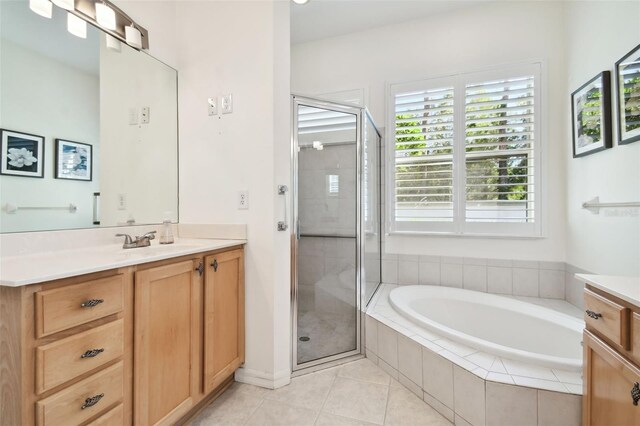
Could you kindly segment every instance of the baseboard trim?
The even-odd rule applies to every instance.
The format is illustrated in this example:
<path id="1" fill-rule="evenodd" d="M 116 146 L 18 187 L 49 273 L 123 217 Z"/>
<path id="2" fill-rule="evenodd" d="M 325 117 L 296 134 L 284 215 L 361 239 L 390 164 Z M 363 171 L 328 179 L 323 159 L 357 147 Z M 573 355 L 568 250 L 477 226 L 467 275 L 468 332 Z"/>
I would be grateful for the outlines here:
<path id="1" fill-rule="evenodd" d="M 235 380 L 242 383 L 249 384 L 270 389 L 276 389 L 285 386 L 290 383 L 291 377 L 291 372 L 288 370 L 284 370 L 272 374 L 246 368 L 239 368 L 235 374 Z"/>

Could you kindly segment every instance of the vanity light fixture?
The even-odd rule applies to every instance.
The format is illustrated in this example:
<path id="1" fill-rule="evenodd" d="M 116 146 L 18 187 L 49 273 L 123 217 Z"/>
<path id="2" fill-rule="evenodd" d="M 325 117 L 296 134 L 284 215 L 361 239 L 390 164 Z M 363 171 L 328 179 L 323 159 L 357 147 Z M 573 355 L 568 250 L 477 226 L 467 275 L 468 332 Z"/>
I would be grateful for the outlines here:
<path id="1" fill-rule="evenodd" d="M 52 3 L 48 0 L 29 0 L 29 6 L 31 10 L 37 14 L 46 18 L 51 19 L 52 17 Z"/>
<path id="2" fill-rule="evenodd" d="M 71 13 L 67 13 L 67 28 L 68 32 L 80 38 L 86 38 L 87 34 L 87 25 L 85 21 Z"/>
<path id="3" fill-rule="evenodd" d="M 129 26 L 125 26 L 125 35 L 127 44 L 137 49 L 142 49 L 142 35 L 140 31 L 136 28 L 133 23 Z"/>
<path id="4" fill-rule="evenodd" d="M 109 34 L 105 34 L 106 46 L 108 49 L 113 50 L 119 52 L 121 51 L 121 42 L 117 39 Z"/>
<path id="5" fill-rule="evenodd" d="M 95 4 L 96 16 L 96 20 L 99 25 L 109 30 L 116 30 L 116 18 L 115 11 L 105 3 L 103 2 Z"/>
<path id="6" fill-rule="evenodd" d="M 309 0 L 293 0 L 294 3 L 301 5 L 308 3 Z"/>
<path id="7" fill-rule="evenodd" d="M 61 8 L 66 10 L 71 11 L 75 9 L 75 1 L 73 0 L 51 0 L 55 5 Z"/>

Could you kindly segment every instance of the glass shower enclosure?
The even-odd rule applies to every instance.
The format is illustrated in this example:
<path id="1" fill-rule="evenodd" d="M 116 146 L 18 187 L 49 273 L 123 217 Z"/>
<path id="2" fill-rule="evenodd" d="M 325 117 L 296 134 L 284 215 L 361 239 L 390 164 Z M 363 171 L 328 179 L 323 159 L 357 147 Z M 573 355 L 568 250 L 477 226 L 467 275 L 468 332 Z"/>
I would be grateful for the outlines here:
<path id="1" fill-rule="evenodd" d="M 293 96 L 292 160 L 293 166 L 292 288 L 293 332 L 292 358 L 294 371 L 361 354 L 362 346 L 360 340 L 363 311 L 380 282 L 380 232 L 381 228 L 380 187 L 380 135 L 366 109 L 351 105 L 297 96 Z"/>

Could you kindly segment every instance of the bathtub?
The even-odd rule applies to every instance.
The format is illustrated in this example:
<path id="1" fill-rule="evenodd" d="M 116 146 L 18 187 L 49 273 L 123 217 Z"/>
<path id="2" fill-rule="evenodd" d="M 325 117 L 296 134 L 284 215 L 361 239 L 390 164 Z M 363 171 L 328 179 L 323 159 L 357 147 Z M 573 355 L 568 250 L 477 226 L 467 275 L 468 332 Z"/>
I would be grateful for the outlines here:
<path id="1" fill-rule="evenodd" d="M 571 316 L 540 306 L 506 297 L 485 293 L 455 288 L 434 286 L 402 286 L 391 291 L 389 298 L 391 306 L 403 316 L 412 322 L 432 332 L 481 351 L 502 357 L 545 367 L 573 371 L 580 371 L 582 367 L 582 348 L 581 344 L 584 322 Z"/>

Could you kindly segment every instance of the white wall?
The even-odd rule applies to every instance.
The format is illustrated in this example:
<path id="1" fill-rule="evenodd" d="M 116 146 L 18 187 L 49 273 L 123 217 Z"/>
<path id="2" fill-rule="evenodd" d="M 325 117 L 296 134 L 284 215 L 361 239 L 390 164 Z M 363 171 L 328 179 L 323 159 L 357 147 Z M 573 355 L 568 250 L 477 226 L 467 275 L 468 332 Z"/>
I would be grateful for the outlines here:
<path id="1" fill-rule="evenodd" d="M 541 239 L 517 240 L 453 237 L 386 236 L 386 252 L 390 253 L 544 260 L 563 260 L 565 224 L 564 216 L 564 186 L 557 183 L 564 181 L 563 161 L 564 109 L 566 102 L 564 88 L 564 63 L 562 43 L 563 32 L 562 7 L 560 3 L 538 2 L 495 2 L 434 16 L 430 18 L 292 46 L 292 90 L 296 93 L 313 94 L 365 88 L 365 102 L 379 126 L 384 126 L 386 110 L 386 83 L 416 80 L 531 60 L 541 60 L 543 64 L 543 135 L 546 151 L 542 159 L 543 189 L 546 195 L 543 200 L 543 229 L 546 237 Z"/>
<path id="2" fill-rule="evenodd" d="M 270 387 L 278 386 L 288 382 L 290 365 L 289 300 L 289 233 L 276 232 L 276 222 L 282 218 L 282 197 L 276 194 L 277 184 L 289 184 L 289 73 L 288 2 L 253 1 L 191 1 L 177 4 L 177 24 L 179 84 L 180 170 L 180 221 L 188 223 L 247 223 L 248 243 L 246 250 L 246 365 L 237 377 L 241 380 Z M 228 93 L 233 94 L 234 109 L 232 114 L 210 117 L 207 113 L 207 98 Z M 240 190 L 249 190 L 249 210 L 237 210 L 237 195 Z"/>
<path id="3" fill-rule="evenodd" d="M 565 151 L 563 166 L 567 169 L 567 263 L 595 273 L 625 275 L 640 275 L 640 209 L 602 210 L 598 216 L 580 208 L 582 202 L 599 195 L 601 202 L 617 202 L 640 201 L 640 142 L 617 146 L 616 105 L 615 89 L 612 89 L 614 118 L 613 125 L 614 148 L 577 159 L 572 158 L 571 145 L 572 136 L 570 127 L 566 128 L 562 144 Z M 565 11 L 567 50 L 567 89 L 563 95 L 563 120 L 570 124 L 571 116 L 569 99 L 572 92 L 600 72 L 610 70 L 614 84 L 614 63 L 640 43 L 640 2 L 566 2 Z"/>
<path id="4" fill-rule="evenodd" d="M 0 122 L 1 128 L 44 136 L 44 173 L 44 179 L 39 179 L 4 175 L 0 177 L 0 206 L 9 203 L 20 206 L 65 206 L 72 203 L 78 207 L 76 214 L 62 210 L 30 211 L 19 211 L 14 214 L 7 214 L 3 208 L 0 218 L 2 232 L 14 232 L 42 229 L 42 224 L 46 219 L 46 228 L 63 229 L 93 226 L 93 192 L 99 190 L 99 169 L 94 162 L 93 182 L 55 179 L 55 139 L 60 138 L 93 145 L 93 160 L 100 157 L 99 140 L 99 80 L 98 75 L 88 73 L 2 38 L 0 49 L 2 54 L 2 68 L 0 73 L 2 92 L 0 101 L 2 114 Z"/>

